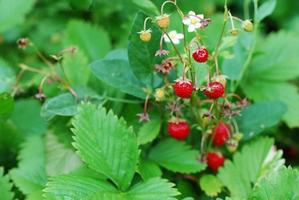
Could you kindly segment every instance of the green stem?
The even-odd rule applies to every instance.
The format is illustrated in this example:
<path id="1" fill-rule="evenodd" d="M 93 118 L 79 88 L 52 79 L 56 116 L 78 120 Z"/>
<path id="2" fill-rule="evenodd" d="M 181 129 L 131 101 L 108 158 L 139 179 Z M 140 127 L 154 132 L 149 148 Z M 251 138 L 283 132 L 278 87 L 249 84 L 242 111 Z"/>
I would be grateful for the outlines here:
<path id="1" fill-rule="evenodd" d="M 223 7 L 225 8 L 224 15 L 224 22 L 222 26 L 221 33 L 216 46 L 214 52 L 213 58 L 216 68 L 216 74 L 219 75 L 218 57 L 220 47 L 225 31 L 226 26 L 228 19 L 227 21 L 228 10 L 226 5 Z"/>
<path id="2" fill-rule="evenodd" d="M 167 32 L 164 32 L 165 35 L 166 33 L 166 35 L 170 41 L 175 51 L 183 65 L 184 65 L 184 61 L 178 49 L 173 42 L 171 38 Z"/>
<path id="3" fill-rule="evenodd" d="M 252 42 L 247 58 L 242 68 L 242 70 L 234 87 L 233 90 L 234 91 L 238 88 L 241 82 L 241 81 L 244 77 L 245 76 L 251 62 L 256 45 L 257 41 L 257 35 L 259 23 L 256 18 L 257 11 L 258 9 L 257 0 L 254 0 L 254 26 Z"/>

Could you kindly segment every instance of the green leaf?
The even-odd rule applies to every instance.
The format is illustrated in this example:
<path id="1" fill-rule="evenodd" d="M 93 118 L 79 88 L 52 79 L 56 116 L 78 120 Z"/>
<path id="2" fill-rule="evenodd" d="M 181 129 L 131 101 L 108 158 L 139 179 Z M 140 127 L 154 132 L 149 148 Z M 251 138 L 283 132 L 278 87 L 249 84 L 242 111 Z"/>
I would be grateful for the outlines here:
<path id="1" fill-rule="evenodd" d="M 13 110 L 14 108 L 14 101 L 12 97 L 9 93 L 1 93 L 0 96 L 0 118 L 4 117 L 4 118 L 8 117 Z"/>
<path id="2" fill-rule="evenodd" d="M 225 187 L 229 190 L 232 198 L 235 199 L 247 199 L 252 191 L 252 185 L 255 185 L 258 181 L 261 175 L 267 174 L 264 167 L 267 163 L 267 157 L 271 156 L 272 152 L 270 150 L 274 142 L 271 138 L 260 138 L 246 145 L 242 148 L 241 152 L 234 154 L 232 161 L 228 160 L 225 163 L 223 167 L 221 167 L 218 173 L 218 177 L 222 182 Z M 268 172 L 273 170 L 269 169 L 268 168 Z"/>
<path id="3" fill-rule="evenodd" d="M 205 164 L 202 163 L 198 160 L 199 152 L 195 150 L 192 150 L 191 147 L 187 145 L 183 142 L 174 140 L 175 139 L 165 139 L 167 140 L 160 141 L 157 145 L 152 148 L 149 154 L 149 159 L 153 160 L 154 161 L 158 164 L 167 169 L 175 172 L 188 173 L 192 173 L 199 172 L 205 169 Z"/>
<path id="4" fill-rule="evenodd" d="M 43 195 L 43 191 L 41 190 L 37 190 L 39 191 L 36 191 L 26 196 L 26 200 L 39 200 L 44 199 Z"/>
<path id="5" fill-rule="evenodd" d="M 299 171 L 294 169 L 285 167 L 274 173 L 270 174 L 259 183 L 254 189 L 254 190 L 250 196 L 249 200 L 257 200 L 261 199 L 262 200 L 283 199 L 298 199 L 299 197 L 299 188 L 298 184 L 299 180 Z"/>
<path id="6" fill-rule="evenodd" d="M 9 92 L 12 88 L 15 82 L 15 75 L 12 69 L 5 61 L 0 58 L 0 93 L 5 92 Z"/>
<path id="7" fill-rule="evenodd" d="M 88 199 L 97 193 L 110 192 L 118 192 L 111 184 L 107 182 L 102 180 L 98 180 L 91 178 L 83 176 L 71 175 L 62 175 L 60 176 L 52 177 L 49 182 L 48 182 L 44 191 L 45 193 L 46 200 L 66 200 L 64 199 L 79 200 Z"/>
<path id="8" fill-rule="evenodd" d="M 29 194 L 42 189 L 46 183 L 47 180 L 45 168 L 44 147 L 43 139 L 38 136 L 31 136 L 33 137 L 28 137 L 22 146 L 22 148 L 19 154 L 19 163 L 17 168 L 10 171 L 10 174 L 14 183 L 19 189 L 21 191 L 25 194 Z"/>
<path id="9" fill-rule="evenodd" d="M 55 115 L 62 116 L 72 116 L 76 114 L 77 112 L 77 105 L 75 97 L 71 94 L 69 93 L 65 93 L 49 99 L 43 104 L 41 112 L 41 116 L 46 119 L 48 120 L 52 119 Z"/>
<path id="10" fill-rule="evenodd" d="M 68 23 L 64 40 L 65 45 L 74 45 L 79 47 L 89 58 L 91 61 L 98 59 L 103 58 L 106 54 L 111 48 L 110 40 L 108 35 L 105 30 L 95 25 L 92 25 L 83 21 L 73 20 Z"/>
<path id="11" fill-rule="evenodd" d="M 153 178 L 141 183 L 140 183 L 132 187 L 129 192 L 126 193 L 126 199 L 143 200 L 154 200 L 161 199 L 174 200 L 177 198 L 173 198 L 176 196 L 180 194 L 174 187 L 175 186 L 174 184 L 169 182 L 165 179 L 157 178 Z"/>
<path id="12" fill-rule="evenodd" d="M 283 119 L 289 127 L 299 127 L 299 95 L 297 87 L 285 81 L 294 79 L 299 76 L 299 61 L 296 52 L 299 52 L 299 40 L 296 34 L 280 32 L 275 34 L 271 34 L 267 39 L 261 43 L 259 48 L 263 53 L 254 57 L 250 66 L 248 69 L 248 73 L 245 79 L 240 83 L 245 95 L 257 102 L 273 100 L 279 100 L 286 104 L 288 108 L 288 110 L 284 116 Z"/>
<path id="13" fill-rule="evenodd" d="M 200 188 L 204 191 L 206 195 L 213 197 L 217 196 L 218 194 L 219 193 L 220 193 L 223 186 L 221 182 L 216 176 L 208 174 L 207 174 L 203 176 L 202 176 L 199 181 Z"/>
<path id="14" fill-rule="evenodd" d="M 268 102 L 263 102 L 254 104 L 247 107 L 242 110 L 240 116 L 237 116 L 236 119 L 238 123 L 239 128 L 244 137 L 245 141 L 261 133 L 264 129 L 272 126 L 278 123 L 285 113 L 287 109 L 286 105 L 280 101 L 266 101 Z M 254 116 L 256 117 L 251 117 Z"/>
<path id="15" fill-rule="evenodd" d="M 162 172 L 160 168 L 155 162 L 145 159 L 140 159 L 138 167 L 138 171 L 139 173 L 143 179 L 143 180 L 147 180 L 154 177 L 161 177 L 162 173 Z"/>
<path id="16" fill-rule="evenodd" d="M 82 167 L 83 164 L 79 157 L 75 153 L 72 149 L 66 148 L 64 144 L 60 143 L 54 134 L 48 133 L 46 136 L 46 148 L 45 152 L 46 160 L 45 158 L 46 167 L 46 171 L 48 176 L 53 176 L 70 173 L 71 172 L 81 167 Z"/>
<path id="17" fill-rule="evenodd" d="M 41 106 L 39 102 L 36 100 L 31 100 L 27 99 L 25 100 L 20 100 L 15 103 L 15 108 L 11 115 L 11 119 L 12 121 L 20 132 L 21 133 L 26 136 L 39 135 L 41 135 L 45 133 L 47 127 L 47 123 L 44 120 L 40 115 Z"/>
<path id="18" fill-rule="evenodd" d="M 1 200 L 13 200 L 13 197 L 14 195 L 11 190 L 12 188 L 12 184 L 11 184 L 7 175 L 4 175 L 4 171 L 3 167 L 0 167 L 0 188 Z"/>
<path id="19" fill-rule="evenodd" d="M 69 2 L 69 3 L 73 9 L 82 10 L 88 10 L 92 4 L 93 2 L 93 0 L 68 0 Z"/>
<path id="20" fill-rule="evenodd" d="M 105 175 L 109 178 L 122 190 L 124 190 L 128 188 L 135 172 L 138 159 L 138 151 L 137 140 L 132 128 L 128 128 L 127 124 L 122 118 L 118 119 L 111 111 L 107 113 L 103 107 L 99 107 L 89 104 L 82 104 L 78 114 L 73 122 L 74 127 L 75 127 L 73 131 L 75 135 L 74 139 L 75 141 L 74 145 L 83 161 L 84 161 L 94 170 Z"/>
<path id="21" fill-rule="evenodd" d="M 257 13 L 256 14 L 256 19 L 257 21 L 261 21 L 266 17 L 270 15 L 274 10 L 276 5 L 276 0 L 268 0 L 262 4 L 258 9 Z"/>
<path id="22" fill-rule="evenodd" d="M 71 85 L 83 85 L 83 86 L 87 85 L 89 78 L 90 74 L 90 70 L 88 66 L 88 60 L 84 53 L 80 50 L 78 49 L 74 52 L 64 54 L 63 61 L 63 63 L 62 63 L 65 75 L 68 81 Z"/>
<path id="23" fill-rule="evenodd" d="M 249 51 L 248 51 L 253 41 L 253 37 L 252 33 L 248 33 L 243 31 L 239 33 L 238 38 L 236 43 L 232 48 L 233 58 L 231 59 L 224 59 L 222 66 L 223 73 L 227 76 L 232 80 L 238 80 L 240 79 L 240 75 L 243 69 L 245 63 L 248 56 Z"/>
<path id="24" fill-rule="evenodd" d="M 132 0 L 132 3 L 136 5 L 142 10 L 146 13 L 150 15 L 159 15 L 159 11 L 155 4 L 150 0 Z"/>
<path id="25" fill-rule="evenodd" d="M 154 78 L 153 70 L 154 72 L 154 65 L 159 62 L 155 56 L 156 51 L 159 49 L 159 46 L 161 34 L 160 30 L 157 29 L 157 27 L 150 25 L 147 27 L 152 29 L 152 40 L 147 43 L 140 40 L 138 32 L 143 31 L 143 23 L 146 16 L 140 11 L 135 18 L 131 31 L 129 40 L 128 53 L 131 68 L 136 76 L 140 80 L 148 86 L 154 87 L 152 83 Z"/>
<path id="26" fill-rule="evenodd" d="M 128 61 L 123 59 L 117 59 L 113 60 L 107 59 L 103 59 L 105 60 L 100 60 L 96 61 L 91 64 L 91 69 L 94 75 L 99 79 L 108 85 L 109 85 L 116 88 L 125 93 L 141 98 L 145 98 L 145 93 L 143 90 L 143 86 L 135 76 L 131 70 Z"/>
<path id="27" fill-rule="evenodd" d="M 106 200 L 153 200 L 160 199 L 175 200 L 174 196 L 181 194 L 174 188 L 174 184 L 169 182 L 165 179 L 156 178 L 152 178 L 144 182 L 136 184 L 136 185 L 132 187 L 129 191 L 125 193 L 105 191 L 106 192 L 100 192 L 95 195 L 91 198 L 88 200 L 99 200 L 97 199 Z"/>
<path id="28" fill-rule="evenodd" d="M 35 1 L 36 0 L 1 0 L 0 3 L 0 33 L 5 31 L 23 22 L 26 14 L 33 8 Z"/>
<path id="29" fill-rule="evenodd" d="M 143 125 L 139 130 L 138 134 L 137 135 L 138 144 L 144 144 L 148 143 L 152 141 L 156 138 L 160 131 L 161 123 L 161 121 L 159 120 L 152 120 L 148 122 L 143 124 Z"/>

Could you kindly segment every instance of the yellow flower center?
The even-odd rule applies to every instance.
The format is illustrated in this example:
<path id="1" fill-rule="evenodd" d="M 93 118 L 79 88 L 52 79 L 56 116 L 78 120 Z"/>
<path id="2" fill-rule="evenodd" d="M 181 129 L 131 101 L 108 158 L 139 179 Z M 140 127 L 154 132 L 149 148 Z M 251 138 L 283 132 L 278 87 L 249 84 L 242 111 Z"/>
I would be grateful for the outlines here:
<path id="1" fill-rule="evenodd" d="M 194 18 L 191 19 L 191 24 L 195 25 L 196 24 L 198 23 L 198 20 Z"/>

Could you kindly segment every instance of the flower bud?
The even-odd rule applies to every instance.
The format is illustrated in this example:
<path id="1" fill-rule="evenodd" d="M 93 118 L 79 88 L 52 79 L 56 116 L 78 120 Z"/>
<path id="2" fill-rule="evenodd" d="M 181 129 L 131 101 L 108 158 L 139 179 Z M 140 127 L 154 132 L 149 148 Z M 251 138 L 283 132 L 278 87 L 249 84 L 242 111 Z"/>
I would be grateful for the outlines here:
<path id="1" fill-rule="evenodd" d="M 253 30 L 253 23 L 249 20 L 245 20 L 244 22 L 243 20 L 242 27 L 246 32 L 252 32 Z"/>
<path id="2" fill-rule="evenodd" d="M 145 42 L 149 42 L 151 39 L 151 31 L 149 28 L 148 30 L 144 30 L 139 32 L 139 36 L 142 41 Z"/>
<path id="3" fill-rule="evenodd" d="M 156 22 L 159 27 L 163 29 L 164 29 L 168 28 L 170 21 L 169 15 L 165 14 L 163 14 L 157 17 L 156 18 Z"/>

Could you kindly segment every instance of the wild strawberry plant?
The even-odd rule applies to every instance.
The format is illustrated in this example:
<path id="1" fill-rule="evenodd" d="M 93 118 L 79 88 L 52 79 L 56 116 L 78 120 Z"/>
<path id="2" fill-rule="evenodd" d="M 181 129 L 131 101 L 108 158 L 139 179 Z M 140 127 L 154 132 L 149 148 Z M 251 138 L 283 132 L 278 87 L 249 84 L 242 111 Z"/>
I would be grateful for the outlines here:
<path id="1" fill-rule="evenodd" d="M 111 2 L 81 1 L 70 0 L 66 2 L 41 4 L 41 9 L 53 11 L 43 13 L 45 20 L 30 34 L 17 40 L 21 59 L 16 75 L 5 60 L 0 59 L 0 121 L 1 143 L 0 152 L 12 160 L 17 156 L 17 164 L 0 169 L 0 183 L 1 199 L 41 199 L 102 200 L 211 199 L 298 199 L 299 171 L 286 166 L 282 151 L 274 147 L 273 126 L 282 120 L 290 127 L 298 127 L 299 96 L 293 84 L 285 82 L 299 76 L 298 65 L 295 59 L 299 41 L 295 34 L 280 32 L 267 37 L 262 35 L 262 21 L 274 11 L 276 0 L 250 0 L 244 1 L 244 19 L 235 14 L 232 6 L 226 1 L 221 2 L 221 14 L 199 13 L 197 7 L 187 6 L 188 2 L 176 0 L 162 1 L 158 3 L 147 0 L 129 2 L 141 9 L 136 15 L 130 30 L 123 31 L 121 26 L 111 27 L 117 17 L 119 6 L 127 6 L 127 1 L 122 1 L 111 8 Z M 34 1 L 12 0 L 10 6 L 15 15 L 5 12 L 4 6 L 9 2 L 4 0 L 0 2 L 0 22 L 2 13 L 7 13 L 8 23 L 0 23 L 0 32 L 11 30 L 33 6 Z M 81 11 L 83 15 L 97 23 L 108 12 L 112 16 L 106 28 L 110 30 L 109 34 L 102 28 L 78 19 L 67 22 L 63 20 L 48 21 L 47 18 L 59 18 L 69 7 Z M 111 50 L 113 46 L 123 46 L 127 32 L 129 36 L 127 48 Z M 121 13 L 131 13 L 130 7 L 122 7 Z M 50 39 L 43 35 L 43 30 L 50 34 Z M 109 37 L 113 37 L 117 44 L 111 44 Z M 24 7 L 21 12 L 14 12 L 20 7 Z M 103 16 L 96 12 L 100 7 L 102 12 Z M 3 38 L 9 40 L 7 32 Z M 28 99 L 27 95 L 39 100 Z M 63 35 L 58 31 L 63 27 Z"/>

